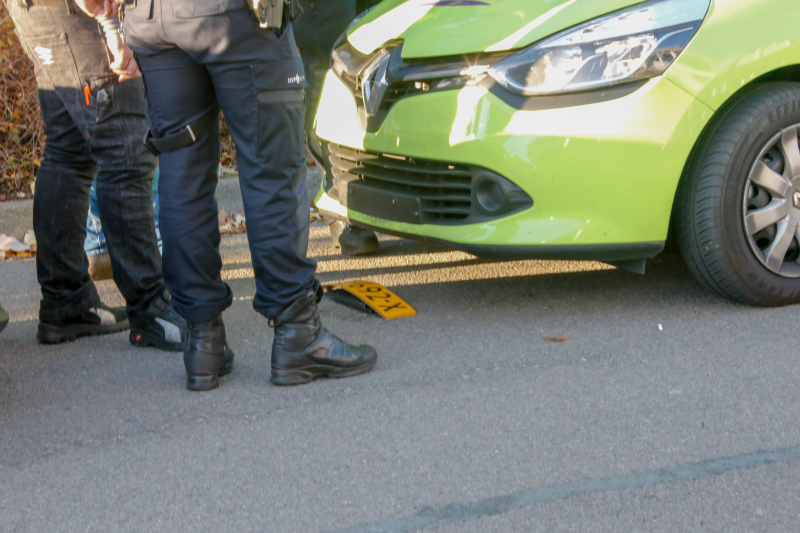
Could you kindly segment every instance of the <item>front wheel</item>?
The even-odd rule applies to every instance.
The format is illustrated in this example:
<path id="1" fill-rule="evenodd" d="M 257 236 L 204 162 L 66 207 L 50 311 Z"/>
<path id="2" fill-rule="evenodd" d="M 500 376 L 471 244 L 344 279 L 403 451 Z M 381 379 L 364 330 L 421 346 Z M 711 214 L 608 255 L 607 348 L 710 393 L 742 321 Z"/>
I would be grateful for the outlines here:
<path id="1" fill-rule="evenodd" d="M 797 138 L 800 127 L 800 83 L 771 83 L 753 89 L 727 110 L 700 142 L 687 165 L 676 199 L 676 231 L 682 254 L 695 276 L 719 294 L 747 305 L 776 306 L 800 303 L 800 143 Z"/>

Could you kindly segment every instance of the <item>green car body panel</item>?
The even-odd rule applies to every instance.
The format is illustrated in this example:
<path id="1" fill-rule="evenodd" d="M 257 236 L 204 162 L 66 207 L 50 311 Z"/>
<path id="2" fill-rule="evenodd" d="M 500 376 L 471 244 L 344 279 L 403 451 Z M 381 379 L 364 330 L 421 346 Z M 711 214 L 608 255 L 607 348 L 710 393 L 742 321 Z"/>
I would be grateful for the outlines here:
<path id="1" fill-rule="evenodd" d="M 788 67 L 800 64 L 800 3 L 790 0 L 714 0 L 706 20 L 698 33 L 679 59 L 666 73 L 666 77 L 716 111 L 742 88 L 766 74 Z"/>
<path id="2" fill-rule="evenodd" d="M 318 137 L 350 148 L 410 157 L 477 165 L 501 174 L 524 190 L 533 200 L 533 206 L 509 216 L 467 225 L 409 224 L 372 217 L 344 207 L 321 190 L 316 204 L 325 212 L 389 232 L 450 243 L 454 246 L 526 246 L 535 258 L 535 247 L 606 245 L 665 242 L 676 189 L 690 153 L 717 112 L 739 90 L 769 73 L 800 64 L 800 4 L 795 0 L 714 0 L 697 35 L 665 74 L 651 79 L 626 96 L 596 103 L 533 111 L 515 109 L 483 87 L 471 86 L 410 96 L 395 103 L 377 132 L 366 132 L 358 123 L 355 97 L 331 70 L 327 76 L 316 119 Z M 403 39 L 403 58 L 442 57 L 489 51 L 516 50 L 598 16 L 638 3 L 625 0 L 486 0 L 489 5 L 431 6 L 432 0 L 407 2 L 386 0 L 348 31 L 348 41 L 361 52 L 371 52 L 392 39 Z M 382 42 L 369 40 L 376 33 Z"/>
<path id="3" fill-rule="evenodd" d="M 388 0 L 381 3 L 348 32 L 348 39 L 363 54 L 371 53 L 388 40 L 401 38 L 404 42 L 403 58 L 441 57 L 488 51 L 498 51 L 522 48 L 552 34 L 595 17 L 639 3 L 634 0 L 490 0 L 491 5 L 459 5 L 443 9 L 433 0 Z"/>

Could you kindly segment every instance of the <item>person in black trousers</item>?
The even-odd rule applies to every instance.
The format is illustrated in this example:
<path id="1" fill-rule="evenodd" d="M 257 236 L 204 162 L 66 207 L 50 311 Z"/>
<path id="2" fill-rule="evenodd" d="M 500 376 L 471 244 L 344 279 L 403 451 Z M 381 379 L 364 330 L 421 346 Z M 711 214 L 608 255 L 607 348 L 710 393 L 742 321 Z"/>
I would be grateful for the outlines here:
<path id="1" fill-rule="evenodd" d="M 71 0 L 4 0 L 21 41 L 34 64 L 46 138 L 44 156 L 37 175 L 32 222 L 37 240 L 37 276 L 42 291 L 37 338 L 42 343 L 59 343 L 87 335 L 99 335 L 131 329 L 128 340 L 134 345 L 177 351 L 183 350 L 186 322 L 173 311 L 163 278 L 154 225 L 151 189 L 156 160 L 140 143 L 146 129 L 142 83 L 130 52 L 121 41 L 116 19 L 105 19 L 106 28 L 77 9 Z M 84 250 L 91 181 L 96 177 L 100 218 L 105 228 L 115 283 L 127 302 L 126 310 L 103 305 L 88 272 L 88 261 Z"/>

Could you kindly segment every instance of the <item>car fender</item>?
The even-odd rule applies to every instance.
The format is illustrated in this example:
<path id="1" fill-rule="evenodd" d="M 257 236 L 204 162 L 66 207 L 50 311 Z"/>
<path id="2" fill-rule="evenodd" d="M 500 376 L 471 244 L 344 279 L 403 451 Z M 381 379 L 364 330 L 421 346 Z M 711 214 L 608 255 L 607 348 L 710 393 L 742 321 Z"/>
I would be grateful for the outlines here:
<path id="1" fill-rule="evenodd" d="M 718 110 L 744 87 L 772 72 L 795 65 L 800 65 L 800 9 L 796 0 L 714 0 L 706 19 L 698 33 L 666 75 L 668 79 L 714 110 Z M 764 24 L 758 21 L 769 21 L 769 31 L 765 31 Z"/>

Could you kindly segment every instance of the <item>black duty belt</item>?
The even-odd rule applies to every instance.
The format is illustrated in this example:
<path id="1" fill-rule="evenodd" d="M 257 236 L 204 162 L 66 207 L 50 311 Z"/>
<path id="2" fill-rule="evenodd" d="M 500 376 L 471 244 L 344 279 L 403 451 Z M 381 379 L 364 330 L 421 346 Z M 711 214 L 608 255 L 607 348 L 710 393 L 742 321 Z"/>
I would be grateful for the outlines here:
<path id="1" fill-rule="evenodd" d="M 163 152 L 171 152 L 192 144 L 200 137 L 210 130 L 214 124 L 218 119 L 218 113 L 214 109 L 177 132 L 160 138 L 153 137 L 149 128 L 145 135 L 143 142 L 150 152 L 157 156 Z"/>

